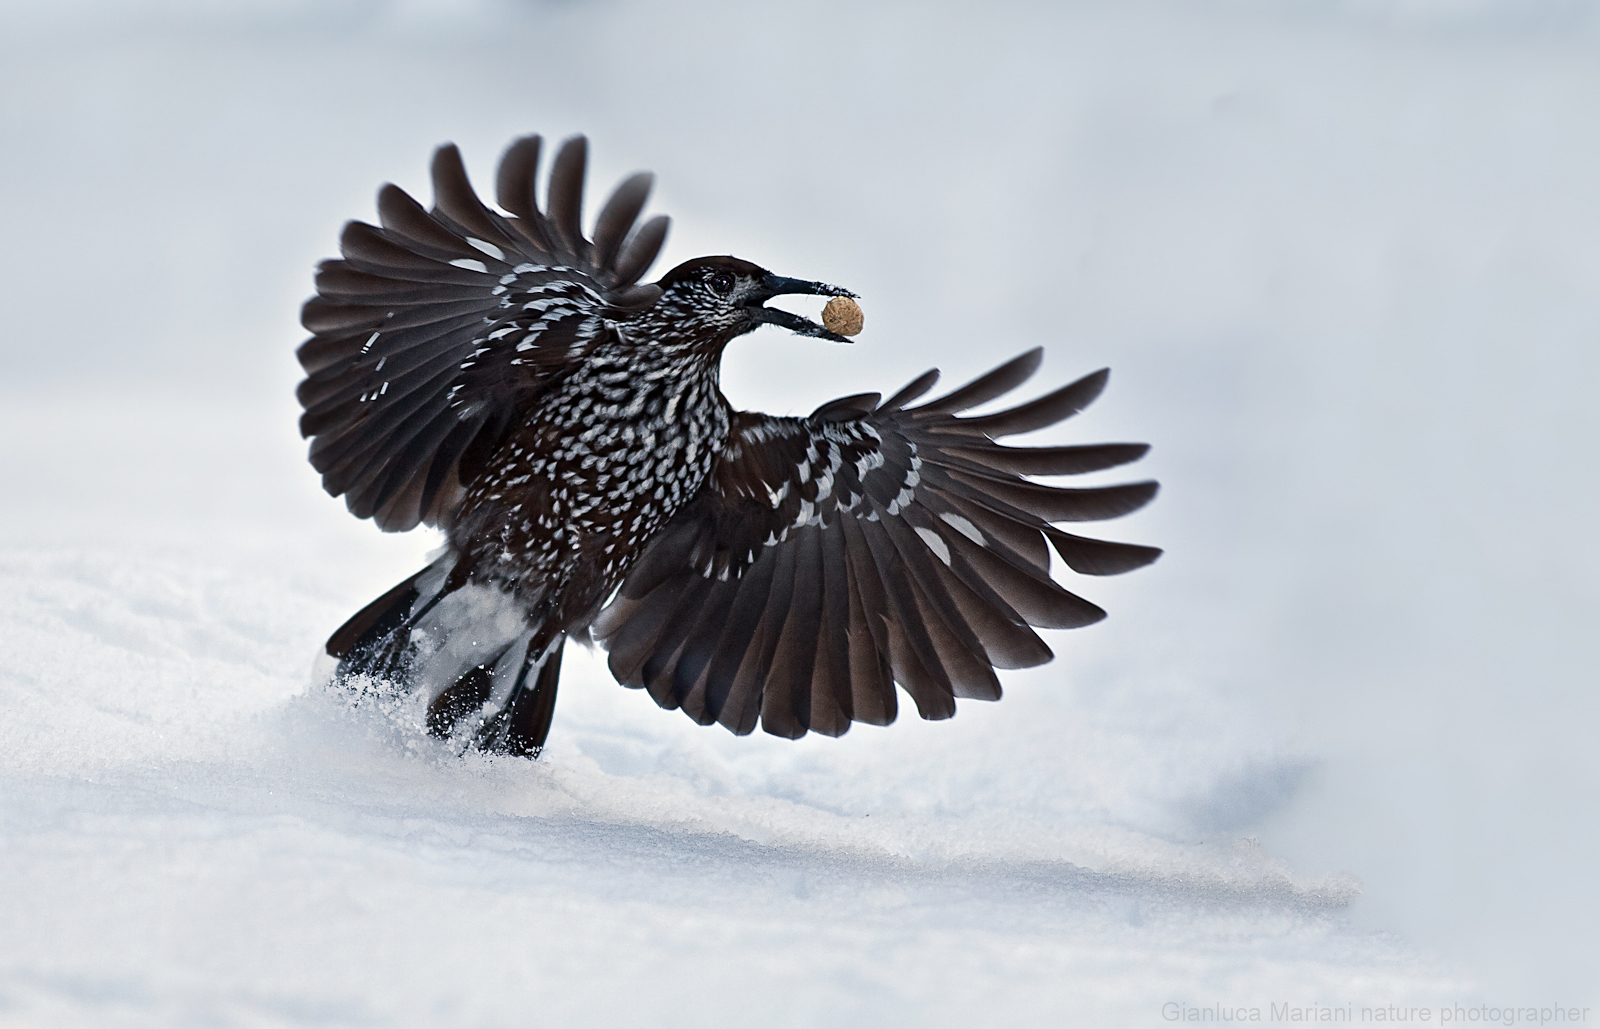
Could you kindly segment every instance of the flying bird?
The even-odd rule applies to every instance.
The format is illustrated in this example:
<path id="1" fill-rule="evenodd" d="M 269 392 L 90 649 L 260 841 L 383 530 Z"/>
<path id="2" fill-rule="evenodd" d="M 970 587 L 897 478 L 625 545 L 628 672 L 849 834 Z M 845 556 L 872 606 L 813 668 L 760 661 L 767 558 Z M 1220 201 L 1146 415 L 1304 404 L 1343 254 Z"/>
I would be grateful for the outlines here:
<path id="1" fill-rule="evenodd" d="M 439 557 L 358 612 L 326 642 L 341 681 L 355 689 L 396 689 L 425 702 L 428 731 L 489 751 L 538 756 L 550 729 L 565 641 L 600 642 L 616 679 L 703 723 L 794 738 L 894 720 L 899 684 L 926 720 L 953 716 L 956 698 L 999 699 L 997 669 L 1040 665 L 1053 655 L 1031 627 L 1072 628 L 1099 621 L 1106 612 L 1052 580 L 1050 549 L 1077 574 L 1114 575 L 1151 563 L 1159 549 L 1074 535 L 1052 523 L 1113 519 L 1148 503 L 1157 483 L 1062 489 L 1030 478 L 1094 472 L 1140 459 L 1143 443 L 1011 448 L 994 440 L 1056 424 L 1087 407 L 1107 383 L 1105 369 L 1003 411 L 962 415 L 1019 387 L 1041 364 L 1038 348 L 920 405 L 939 375 L 930 370 L 887 398 L 868 392 L 829 401 L 804 418 L 735 411 L 718 388 L 721 357 L 729 343 L 765 324 L 841 343 L 845 337 L 765 302 L 789 293 L 852 298 L 848 289 L 779 275 L 735 256 L 698 257 L 640 284 L 666 238 L 667 218 L 640 219 L 653 178 L 639 172 L 617 186 L 586 237 L 581 228 L 587 141 L 568 139 L 553 159 L 544 208 L 536 196 L 541 137 L 514 141 L 498 166 L 496 212 L 475 195 L 455 145 L 435 151 L 431 211 L 391 183 L 378 192 L 379 226 L 352 220 L 340 236 L 341 258 L 322 262 L 302 317 L 300 428 L 326 491 L 387 532 L 435 525 L 448 541 Z"/>

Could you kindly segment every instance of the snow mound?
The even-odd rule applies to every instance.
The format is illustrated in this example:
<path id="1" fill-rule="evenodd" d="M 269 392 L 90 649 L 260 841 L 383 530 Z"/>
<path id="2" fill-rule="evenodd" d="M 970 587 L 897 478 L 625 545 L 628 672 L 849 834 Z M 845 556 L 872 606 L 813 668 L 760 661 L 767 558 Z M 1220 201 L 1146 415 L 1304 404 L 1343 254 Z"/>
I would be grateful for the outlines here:
<path id="1" fill-rule="evenodd" d="M 408 706 L 365 702 L 313 682 L 310 645 L 345 613 L 316 582 L 264 568 L 197 567 L 158 557 L 82 551 L 9 553 L 0 558 L 0 636 L 9 643 L 1 740 L 8 929 L 0 938 L 0 1009 L 33 1024 L 525 1024 L 531 1012 L 558 1024 L 629 1025 L 646 1009 L 656 1025 L 685 1025 L 758 1016 L 765 1025 L 811 1025 L 844 1008 L 893 1025 L 953 1024 L 1001 1008 L 1020 1021 L 1096 1012 L 1112 1020 L 1137 996 L 1195 996 L 1230 984 L 1328 994 L 1355 971 L 1396 999 L 1447 985 L 1390 939 L 1344 929 L 1339 913 L 1359 889 L 1349 876 L 1300 877 L 1249 839 L 1176 840 L 1035 805 L 1005 781 L 947 780 L 938 802 L 908 784 L 993 755 L 908 748 L 890 782 L 866 782 L 846 753 L 821 807 L 826 749 L 801 757 L 788 741 L 730 740 L 751 752 L 731 758 L 692 743 L 716 737 L 607 680 L 597 659 L 573 660 L 553 747 L 540 762 L 462 754 L 425 733 Z M 666 740 L 650 753 L 623 744 L 645 724 Z M 797 792 L 787 770 L 809 765 Z"/>

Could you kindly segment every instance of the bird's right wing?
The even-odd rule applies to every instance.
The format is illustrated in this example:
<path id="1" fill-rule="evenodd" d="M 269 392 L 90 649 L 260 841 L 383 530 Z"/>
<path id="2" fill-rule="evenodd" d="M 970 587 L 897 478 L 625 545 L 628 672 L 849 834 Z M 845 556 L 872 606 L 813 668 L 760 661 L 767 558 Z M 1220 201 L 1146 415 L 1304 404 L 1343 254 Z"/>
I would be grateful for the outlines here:
<path id="1" fill-rule="evenodd" d="M 508 216 L 489 209 L 474 193 L 454 145 L 439 148 L 431 166 L 436 205 L 430 212 L 393 184 L 378 193 L 381 227 L 352 221 L 339 241 L 344 259 L 325 261 L 317 271 L 317 295 L 304 306 L 301 322 L 314 334 L 297 352 L 308 377 L 298 387 L 302 435 L 314 438 L 309 455 L 330 495 L 345 495 L 350 510 L 390 531 L 450 522 L 463 487 L 552 373 L 566 367 L 591 343 L 612 331 L 613 322 L 647 308 L 661 296 L 658 286 L 637 284 L 664 242 L 668 219 L 660 216 L 635 226 L 652 183 L 649 173 L 634 174 L 617 188 L 598 216 L 592 242 L 580 230 L 587 143 L 580 136 L 566 142 L 553 163 L 546 212 L 537 207 L 535 188 L 541 141 L 536 135 L 514 142 L 500 162 L 497 195 Z"/>
<path id="2" fill-rule="evenodd" d="M 934 384 L 933 371 L 881 404 L 876 393 L 832 401 L 805 419 L 739 414 L 706 487 L 667 524 L 638 561 L 592 630 L 608 646 L 611 672 L 625 685 L 647 688 L 659 704 L 744 734 L 759 724 L 770 733 L 797 738 L 809 730 L 839 736 L 854 720 L 884 725 L 896 716 L 895 682 L 906 688 L 924 719 L 952 716 L 956 697 L 998 699 L 1001 690 L 993 669 L 1038 665 L 1052 654 L 1030 627 L 1071 628 L 1100 620 L 1103 610 L 1059 586 L 1050 575 L 1050 545 L 1072 570 L 1089 575 L 1118 574 L 1149 563 L 1161 554 L 1156 548 L 1081 538 L 1050 523 L 1110 519 L 1139 508 L 1156 494 L 1155 482 L 1070 490 L 1031 482 L 1023 476 L 1076 474 L 1122 465 L 1146 453 L 1142 443 L 1014 449 L 992 439 L 1049 426 L 1080 411 L 1098 395 L 1108 376 L 1100 371 L 1027 403 L 988 415 L 958 418 L 955 414 L 998 397 L 1028 379 L 1041 360 L 1037 349 L 928 404 L 904 407 Z"/>

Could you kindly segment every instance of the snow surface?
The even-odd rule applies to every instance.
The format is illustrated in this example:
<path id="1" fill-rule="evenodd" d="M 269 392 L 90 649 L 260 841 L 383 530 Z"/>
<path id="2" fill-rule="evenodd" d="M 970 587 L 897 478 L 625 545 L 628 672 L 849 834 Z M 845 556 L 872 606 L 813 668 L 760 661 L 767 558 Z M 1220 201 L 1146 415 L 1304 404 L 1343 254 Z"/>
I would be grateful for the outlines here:
<path id="1" fill-rule="evenodd" d="M 0 284 L 0 783 L 0 1025 L 1165 1025 L 1162 1005 L 1432 1005 L 1596 1003 L 1600 761 L 1596 756 L 1597 467 L 1600 294 L 1600 41 L 1591 4 L 1497 0 L 929 5 L 412 2 L 72 3 L 0 10 L 0 194 L 8 199 Z M 957 718 L 792 742 L 700 728 L 609 681 L 597 656 L 570 652 L 551 748 L 540 762 L 455 756 L 396 715 L 316 688 L 311 669 L 322 639 L 354 609 L 421 564 L 433 536 L 382 537 L 321 493 L 294 430 L 296 309 L 345 217 L 371 218 L 374 187 L 389 178 L 424 196 L 430 147 L 454 139 L 482 187 L 504 143 L 526 131 L 591 134 L 593 195 L 638 166 L 659 173 L 655 207 L 676 217 L 664 262 L 726 251 L 862 293 L 868 329 L 851 348 L 761 332 L 729 353 L 724 386 L 736 404 L 790 414 L 842 393 L 892 389 L 936 363 L 952 385 L 1036 343 L 1049 347 L 1040 388 L 1110 364 L 1113 384 L 1095 408 L 1044 440 L 1148 439 L 1163 496 L 1108 534 L 1169 548 L 1153 569 L 1079 587 L 1113 614 L 1099 627 L 1051 635 L 1055 664 L 1008 676 L 1001 704 L 963 703 Z"/>

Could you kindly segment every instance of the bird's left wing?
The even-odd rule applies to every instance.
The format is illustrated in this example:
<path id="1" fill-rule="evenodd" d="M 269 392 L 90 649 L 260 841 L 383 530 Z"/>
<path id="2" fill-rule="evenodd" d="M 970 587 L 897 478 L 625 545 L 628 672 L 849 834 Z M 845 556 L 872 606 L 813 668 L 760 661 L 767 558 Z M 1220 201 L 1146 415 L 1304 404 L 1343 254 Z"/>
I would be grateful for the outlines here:
<path id="1" fill-rule="evenodd" d="M 1137 509 L 1156 494 L 1155 482 L 1082 489 L 1054 488 L 1023 476 L 1076 474 L 1125 464 L 1146 453 L 1142 443 L 1013 449 L 992 440 L 1054 424 L 1080 411 L 1102 390 L 1108 373 L 1098 372 L 1028 403 L 982 417 L 955 416 L 1015 388 L 1038 367 L 1041 352 L 1035 349 L 930 404 L 904 406 L 930 388 L 938 373 L 930 372 L 885 402 L 874 393 L 832 401 L 804 419 L 739 414 L 708 483 L 650 544 L 592 630 L 608 647 L 610 669 L 621 683 L 648 689 L 658 704 L 745 735 L 759 722 L 768 733 L 795 738 L 810 730 L 839 736 L 855 721 L 887 725 L 896 715 L 895 681 L 909 692 L 922 718 L 953 716 L 957 697 L 997 699 L 1001 690 L 993 669 L 1040 665 L 1053 655 L 1030 627 L 1071 628 L 1099 621 L 1105 612 L 1052 581 L 1048 545 L 1077 573 L 1111 575 L 1148 564 L 1161 554 L 1156 548 L 1082 538 L 1050 523 L 1110 519 Z"/>
<path id="2" fill-rule="evenodd" d="M 455 146 L 440 147 L 431 166 L 436 205 L 429 211 L 393 184 L 379 191 L 380 226 L 351 221 L 340 239 L 342 258 L 323 262 L 317 274 L 317 295 L 304 306 L 301 322 L 314 334 L 297 352 L 308 377 L 298 387 L 302 435 L 314 437 L 310 457 L 330 495 L 345 494 L 350 511 L 391 531 L 449 522 L 468 481 L 553 375 L 579 359 L 587 346 L 660 297 L 660 287 L 636 282 L 658 254 L 668 226 L 663 216 L 635 225 L 650 189 L 649 173 L 634 174 L 619 186 L 598 215 L 592 241 L 580 230 L 587 143 L 579 136 L 565 142 L 552 165 L 546 210 L 540 211 L 534 194 L 542 140 L 534 135 L 514 142 L 501 161 L 496 194 L 507 215 L 492 211 L 475 196 Z"/>

